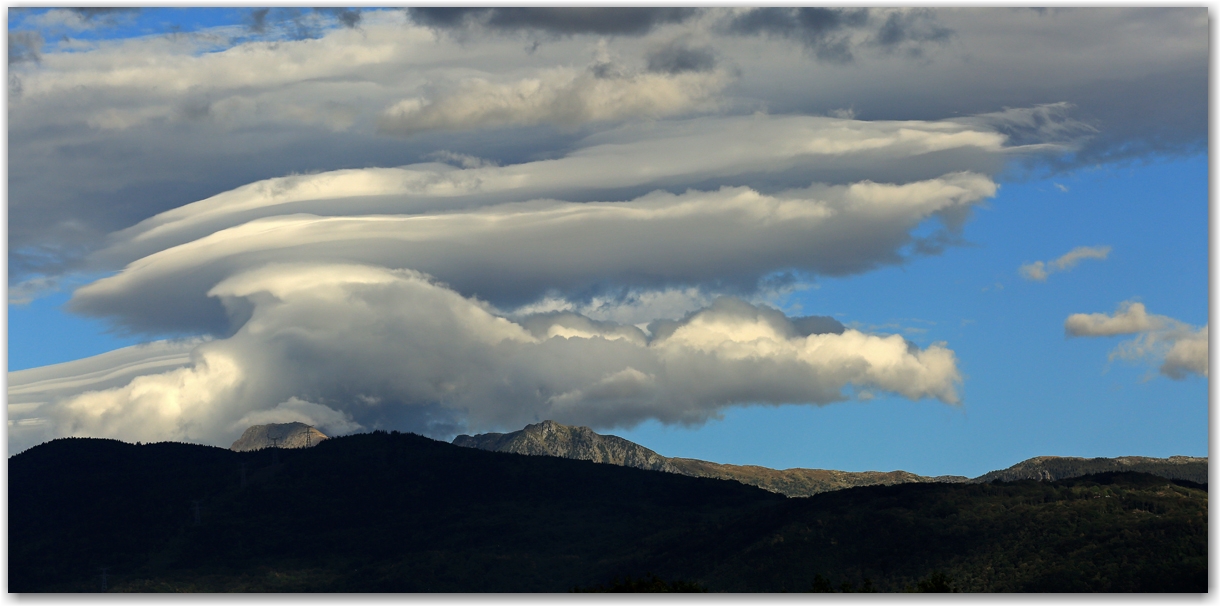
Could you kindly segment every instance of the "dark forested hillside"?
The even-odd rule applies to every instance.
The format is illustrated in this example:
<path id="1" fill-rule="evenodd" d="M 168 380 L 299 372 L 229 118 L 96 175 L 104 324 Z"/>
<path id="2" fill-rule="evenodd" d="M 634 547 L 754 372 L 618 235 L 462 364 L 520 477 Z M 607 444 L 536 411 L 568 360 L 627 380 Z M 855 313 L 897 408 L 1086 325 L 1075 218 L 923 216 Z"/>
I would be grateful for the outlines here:
<path id="1" fill-rule="evenodd" d="M 409 434 L 375 433 L 331 439 L 309 450 L 238 452 L 185 444 L 130 445 L 108 440 L 63 439 L 36 447 L 9 459 L 9 591 L 97 591 L 115 591 L 557 591 L 614 585 L 616 578 L 661 579 L 655 583 L 625 586 L 694 587 L 711 591 L 808 591 L 828 582 L 897 592 L 932 578 L 966 591 L 1206 591 L 1207 501 L 1206 487 L 1139 474 L 1106 474 L 1050 483 L 918 484 L 857 488 L 792 500 L 739 483 L 547 457 L 535 457 L 462 448 Z"/>

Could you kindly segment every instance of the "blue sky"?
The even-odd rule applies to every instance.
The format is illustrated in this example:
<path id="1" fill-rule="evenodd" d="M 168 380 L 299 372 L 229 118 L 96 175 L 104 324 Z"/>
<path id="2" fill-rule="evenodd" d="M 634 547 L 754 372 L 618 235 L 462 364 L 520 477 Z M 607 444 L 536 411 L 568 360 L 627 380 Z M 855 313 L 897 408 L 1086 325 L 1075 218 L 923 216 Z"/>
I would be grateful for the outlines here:
<path id="1" fill-rule="evenodd" d="M 664 454 L 729 463 L 975 476 L 1035 456 L 1207 455 L 1208 204 L 1206 10 L 1071 10 L 619 10 L 601 13 L 491 10 L 327 12 L 225 8 L 82 13 L 53 9 L 10 10 L 9 315 L 9 453 L 61 434 L 228 445 L 248 423 L 304 420 L 335 434 L 390 427 L 448 439 L 458 432 L 510 431 L 545 417 L 626 437 Z M 1052 272 L 1039 282 L 1020 269 L 1039 260 Z"/>

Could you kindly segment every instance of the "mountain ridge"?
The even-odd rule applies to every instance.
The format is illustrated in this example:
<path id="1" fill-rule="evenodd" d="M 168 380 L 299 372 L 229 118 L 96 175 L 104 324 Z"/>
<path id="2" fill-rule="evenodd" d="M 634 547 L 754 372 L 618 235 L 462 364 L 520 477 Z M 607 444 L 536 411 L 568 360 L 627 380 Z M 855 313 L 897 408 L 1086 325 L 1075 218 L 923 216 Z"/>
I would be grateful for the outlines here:
<path id="1" fill-rule="evenodd" d="M 848 472 L 834 470 L 795 468 L 779 470 L 753 465 L 732 465 L 679 457 L 666 457 L 638 444 L 617 436 L 598 434 L 588 427 L 563 425 L 547 419 L 514 432 L 456 436 L 452 443 L 458 446 L 536 456 L 551 456 L 611 464 L 682 475 L 735 481 L 787 496 L 800 497 L 857 486 L 890 485 L 917 482 L 965 482 L 967 478 L 960 476 L 927 477 L 903 471 L 880 472 L 876 471 Z"/>
<path id="2" fill-rule="evenodd" d="M 617 436 L 598 434 L 588 427 L 563 425 L 547 419 L 514 432 L 459 435 L 451 442 L 457 446 L 536 456 L 548 456 L 589 461 L 684 475 L 736 481 L 790 497 L 801 497 L 858 486 L 889 485 L 912 483 L 988 483 L 996 481 L 1040 480 L 1047 481 L 1063 480 L 1095 473 L 1130 471 L 1146 473 L 1169 479 L 1185 480 L 1206 485 L 1208 481 L 1207 457 L 1172 456 L 1166 459 L 1136 456 L 1097 458 L 1038 456 L 974 478 L 953 475 L 925 476 L 901 470 L 853 472 L 803 468 L 775 469 L 753 465 L 733 465 L 679 457 L 665 457 L 643 446 Z"/>

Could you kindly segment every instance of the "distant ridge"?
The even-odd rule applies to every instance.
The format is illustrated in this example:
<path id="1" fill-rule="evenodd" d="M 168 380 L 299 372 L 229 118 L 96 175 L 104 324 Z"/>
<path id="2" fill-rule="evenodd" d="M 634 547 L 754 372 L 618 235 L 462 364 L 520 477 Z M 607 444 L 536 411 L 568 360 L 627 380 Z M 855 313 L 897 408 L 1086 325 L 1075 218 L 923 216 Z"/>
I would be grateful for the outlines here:
<path id="1" fill-rule="evenodd" d="M 257 425 L 248 428 L 239 439 L 231 445 L 230 450 L 241 452 L 274 447 L 294 449 L 314 446 L 329 438 L 314 427 L 299 422 Z"/>
<path id="2" fill-rule="evenodd" d="M 779 470 L 758 466 L 729 465 L 693 459 L 667 457 L 618 436 L 597 434 L 589 427 L 566 426 L 547 419 L 514 432 L 456 436 L 453 445 L 491 451 L 584 460 L 697 477 L 732 480 L 791 497 L 799 497 L 859 486 L 917 483 L 987 483 L 996 481 L 1036 480 L 1055 481 L 1104 472 L 1142 472 L 1169 479 L 1185 480 L 1205 485 L 1208 481 L 1207 457 L 1174 456 L 1167 459 L 1133 456 L 1113 458 L 1087 458 L 1044 456 L 1032 458 L 1005 469 L 993 471 L 972 479 L 962 476 L 923 476 L 904 471 L 879 472 L 875 471 L 859 472 L 798 468 Z"/>
<path id="3" fill-rule="evenodd" d="M 508 433 L 493 433 L 457 436 L 453 441 L 454 445 L 498 452 L 577 459 L 697 477 L 732 480 L 788 496 L 805 496 L 857 486 L 902 484 L 916 482 L 965 482 L 968 478 L 957 476 L 926 477 L 903 471 L 879 472 L 851 472 L 817 469 L 798 469 L 777 470 L 759 466 L 737 466 L 683 458 L 669 458 L 618 436 L 597 434 L 588 427 L 567 426 L 548 420 Z"/>
<path id="4" fill-rule="evenodd" d="M 1113 458 L 1093 458 L 1041 456 L 1029 459 L 1005 469 L 993 471 L 969 481 L 976 483 L 984 483 L 996 481 L 1037 480 L 1052 481 L 1078 477 L 1089 474 L 1117 471 L 1129 471 L 1146 473 L 1169 479 L 1185 480 L 1201 484 L 1208 484 L 1208 457 L 1173 456 L 1168 458 L 1129 456 Z"/>

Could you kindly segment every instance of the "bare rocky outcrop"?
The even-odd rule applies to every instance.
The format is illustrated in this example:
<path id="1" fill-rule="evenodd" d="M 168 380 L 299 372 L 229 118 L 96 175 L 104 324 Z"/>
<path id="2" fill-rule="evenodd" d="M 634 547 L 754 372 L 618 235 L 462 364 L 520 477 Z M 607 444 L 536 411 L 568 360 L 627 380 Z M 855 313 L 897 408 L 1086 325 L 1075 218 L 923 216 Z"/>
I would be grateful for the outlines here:
<path id="1" fill-rule="evenodd" d="M 651 450 L 617 436 L 596 434 L 591 428 L 567 426 L 548 420 L 515 432 L 457 436 L 453 441 L 455 445 L 493 451 L 578 459 L 692 476 L 732 480 L 789 496 L 804 496 L 856 486 L 896 484 L 914 482 L 965 482 L 965 477 L 950 476 L 930 478 L 903 471 L 879 472 L 851 472 L 817 469 L 794 469 L 778 470 L 757 466 L 728 465 L 692 459 L 665 457 Z"/>
<path id="2" fill-rule="evenodd" d="M 532 455 L 550 456 L 591 461 L 650 470 L 681 473 L 668 464 L 667 458 L 651 450 L 617 436 L 597 434 L 587 427 L 566 426 L 550 420 L 527 426 L 521 430 L 505 434 L 497 433 L 480 434 L 475 436 L 459 435 L 452 441 L 455 445 L 493 451 Z"/>
<path id="3" fill-rule="evenodd" d="M 298 422 L 290 423 L 257 425 L 249 427 L 238 440 L 233 443 L 230 449 L 234 451 L 252 451 L 275 446 L 282 448 L 294 449 L 314 446 L 329 438 L 314 427 Z"/>

